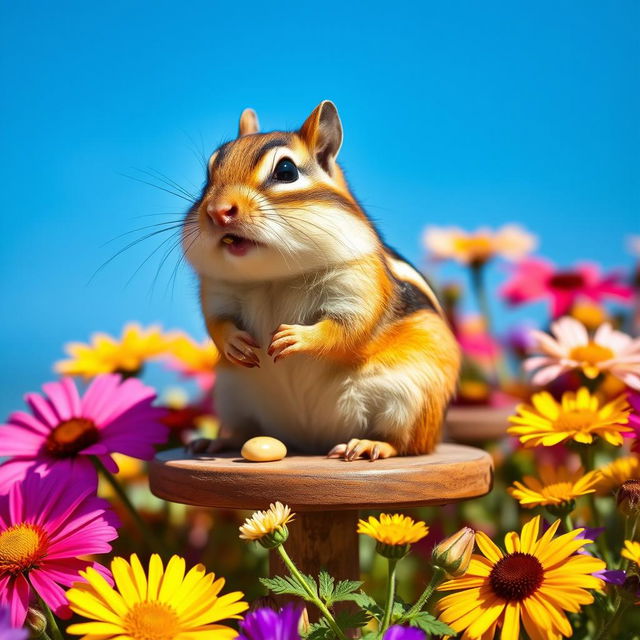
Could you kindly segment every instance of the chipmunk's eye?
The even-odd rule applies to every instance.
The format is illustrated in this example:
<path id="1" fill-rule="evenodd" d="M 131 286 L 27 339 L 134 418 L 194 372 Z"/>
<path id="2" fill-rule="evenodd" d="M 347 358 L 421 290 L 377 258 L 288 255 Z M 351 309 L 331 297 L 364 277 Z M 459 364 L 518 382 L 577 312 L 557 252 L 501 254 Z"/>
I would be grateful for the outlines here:
<path id="1" fill-rule="evenodd" d="M 289 183 L 297 180 L 299 176 L 298 170 L 293 161 L 288 158 L 283 158 L 277 164 L 273 173 L 273 177 L 276 181 Z"/>

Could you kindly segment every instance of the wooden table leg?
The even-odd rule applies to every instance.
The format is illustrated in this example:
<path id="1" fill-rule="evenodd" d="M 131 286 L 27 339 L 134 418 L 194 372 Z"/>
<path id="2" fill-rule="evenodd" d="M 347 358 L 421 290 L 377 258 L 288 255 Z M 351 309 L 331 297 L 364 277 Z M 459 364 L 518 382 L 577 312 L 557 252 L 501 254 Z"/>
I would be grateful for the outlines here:
<path id="1" fill-rule="evenodd" d="M 301 571 L 316 577 L 321 569 L 325 569 L 337 580 L 343 579 L 360 580 L 359 546 L 357 530 L 358 511 L 328 511 L 326 512 L 297 512 L 294 521 L 288 526 L 290 534 L 285 546 L 288 553 Z M 287 571 L 277 553 L 272 551 L 270 555 L 270 575 L 287 575 Z"/>

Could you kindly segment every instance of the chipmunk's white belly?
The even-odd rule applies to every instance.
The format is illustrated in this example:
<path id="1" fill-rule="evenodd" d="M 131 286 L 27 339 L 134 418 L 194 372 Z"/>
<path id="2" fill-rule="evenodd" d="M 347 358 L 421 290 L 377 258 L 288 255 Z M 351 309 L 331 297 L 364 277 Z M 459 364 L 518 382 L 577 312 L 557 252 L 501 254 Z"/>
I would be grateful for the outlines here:
<path id="1" fill-rule="evenodd" d="M 368 429 L 368 413 L 371 402 L 365 397 L 366 393 L 356 381 L 363 376 L 357 369 L 305 354 L 295 354 L 275 362 L 267 353 L 272 333 L 282 324 L 313 324 L 323 304 L 322 292 L 327 286 L 317 286 L 318 296 L 309 291 L 309 282 L 294 282 L 233 289 L 234 313 L 240 313 L 244 326 L 260 344 L 260 367 L 249 369 L 234 365 L 219 368 L 215 390 L 215 403 L 223 425 L 234 431 L 245 431 L 249 436 L 256 427 L 263 433 L 281 439 L 294 448 L 311 452 L 325 453 L 336 444 L 354 437 L 363 437 Z M 307 287 L 303 296 L 300 287 Z"/>
<path id="2" fill-rule="evenodd" d="M 353 394 L 353 377 L 349 372 L 305 355 L 293 355 L 274 364 L 263 350 L 261 354 L 261 367 L 252 369 L 228 368 L 219 371 L 216 387 L 216 404 L 223 423 L 235 430 L 247 429 L 247 436 L 256 425 L 262 433 L 281 439 L 293 448 L 308 452 L 325 453 L 336 444 L 358 436 L 362 437 L 367 431 L 366 403 L 361 403 L 361 411 L 354 411 Z"/>

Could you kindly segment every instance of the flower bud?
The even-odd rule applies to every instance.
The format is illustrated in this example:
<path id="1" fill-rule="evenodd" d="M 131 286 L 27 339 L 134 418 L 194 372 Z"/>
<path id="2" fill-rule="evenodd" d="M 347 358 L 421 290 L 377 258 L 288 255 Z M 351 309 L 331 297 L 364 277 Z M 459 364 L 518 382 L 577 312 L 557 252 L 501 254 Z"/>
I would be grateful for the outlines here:
<path id="1" fill-rule="evenodd" d="M 631 479 L 624 482 L 619 488 L 617 494 L 617 503 L 619 511 L 624 515 L 628 517 L 632 517 L 640 514 L 640 479 Z"/>
<path id="2" fill-rule="evenodd" d="M 47 621 L 45 615 L 39 610 L 29 606 L 27 613 L 27 617 L 24 625 L 30 630 L 33 637 L 37 638 L 43 635 L 47 628 Z"/>
<path id="3" fill-rule="evenodd" d="M 432 561 L 434 565 L 439 567 L 445 571 L 450 577 L 459 577 L 465 574 L 469 566 L 472 554 L 475 544 L 475 531 L 465 526 L 463 529 L 442 541 L 433 549 L 432 556 Z"/>
<path id="4" fill-rule="evenodd" d="M 286 525 L 282 525 L 273 531 L 262 536 L 258 541 L 260 545 L 267 549 L 273 549 L 283 544 L 288 539 L 289 533 L 288 529 Z"/>

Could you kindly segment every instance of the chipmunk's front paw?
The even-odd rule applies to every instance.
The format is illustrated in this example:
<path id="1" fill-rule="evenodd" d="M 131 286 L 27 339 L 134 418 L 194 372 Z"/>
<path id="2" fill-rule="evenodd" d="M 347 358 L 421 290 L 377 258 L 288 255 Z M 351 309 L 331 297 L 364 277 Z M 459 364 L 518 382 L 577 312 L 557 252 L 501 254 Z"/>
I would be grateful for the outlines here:
<path id="1" fill-rule="evenodd" d="M 244 331 L 237 330 L 232 332 L 226 337 L 224 345 L 224 354 L 229 361 L 240 366 L 251 368 L 260 366 L 260 362 L 256 350 L 259 346 L 250 334 Z"/>
<path id="2" fill-rule="evenodd" d="M 313 327 L 300 325 L 291 325 L 281 324 L 273 334 L 271 343 L 268 349 L 268 355 L 273 357 L 275 363 L 276 362 L 295 353 L 311 352 L 314 348 L 314 332 Z"/>
<path id="3" fill-rule="evenodd" d="M 233 448 L 230 440 L 226 438 L 196 438 L 187 444 L 185 448 L 187 452 L 193 455 L 200 454 L 209 455 Z"/>
<path id="4" fill-rule="evenodd" d="M 352 461 L 358 459 L 367 457 L 372 461 L 382 458 L 387 458 L 397 456 L 398 452 L 394 446 L 386 442 L 363 439 L 357 439 L 353 438 L 348 443 L 337 444 L 326 456 L 330 458 L 343 458 L 347 461 Z"/>

